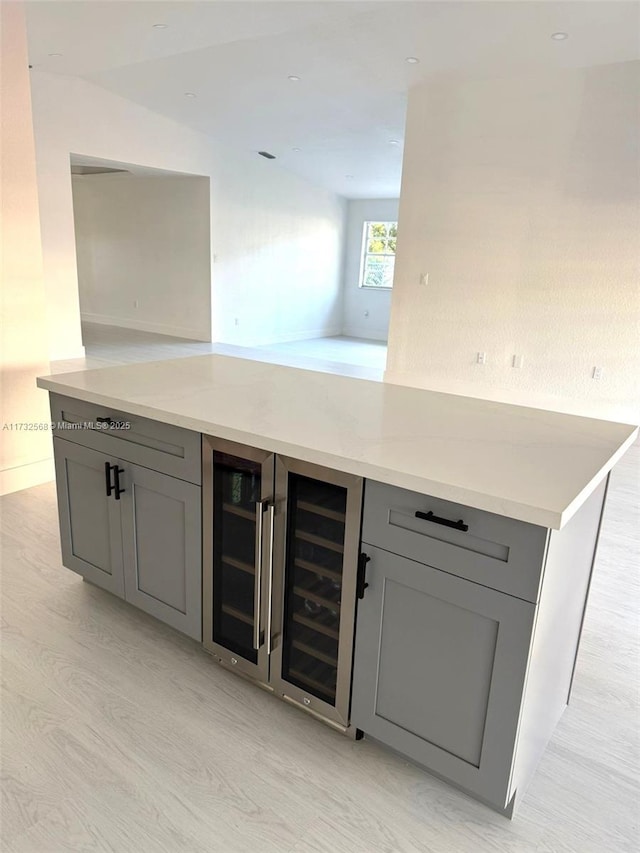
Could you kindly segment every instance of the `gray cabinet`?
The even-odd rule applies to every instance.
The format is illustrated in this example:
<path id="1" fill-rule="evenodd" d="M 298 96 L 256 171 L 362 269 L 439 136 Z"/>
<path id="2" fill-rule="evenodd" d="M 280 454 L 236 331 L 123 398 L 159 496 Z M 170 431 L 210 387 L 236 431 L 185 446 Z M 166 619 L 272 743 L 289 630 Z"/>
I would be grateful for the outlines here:
<path id="1" fill-rule="evenodd" d="M 200 434 L 193 431 L 141 417 L 105 406 L 52 393 L 50 397 L 51 417 L 54 437 L 66 439 L 114 457 L 128 460 L 133 463 L 197 484 L 201 483 L 201 465 Z"/>
<path id="2" fill-rule="evenodd" d="M 363 519 L 362 539 L 366 542 L 480 584 L 531 602 L 538 601 L 549 531 L 539 526 L 374 481 L 366 481 L 366 509 Z"/>
<path id="3" fill-rule="evenodd" d="M 125 472 L 119 476 L 125 491 L 121 498 L 125 596 L 127 601 L 177 629 L 197 639 L 201 638 L 201 491 L 199 487 L 170 476 L 138 466 L 121 463 Z"/>
<path id="4" fill-rule="evenodd" d="M 69 438 L 53 437 L 63 564 L 88 580 L 197 640 L 201 639 L 202 608 L 201 489 L 198 485 L 99 451 L 101 440 L 110 447 L 117 446 L 135 457 L 138 445 L 89 429 L 93 446 L 86 446 L 86 430 L 69 432 Z M 118 473 L 120 492 L 114 490 L 116 469 Z M 157 462 L 163 459 L 156 447 Z"/>
<path id="5" fill-rule="evenodd" d="M 431 770 L 503 810 L 511 798 L 510 781 L 535 611 L 535 605 L 365 544 L 364 551 L 370 557 L 366 577 L 368 587 L 359 605 L 352 705 L 352 724 Z"/>
<path id="6" fill-rule="evenodd" d="M 106 492 L 105 462 L 112 464 L 118 461 L 92 450 L 72 442 L 54 439 L 54 453 L 63 564 L 96 585 L 124 598 L 123 550 L 119 505 Z"/>
<path id="7" fill-rule="evenodd" d="M 371 558 L 366 570 L 367 587 L 358 605 L 351 722 L 359 729 L 510 817 L 524 794 L 545 747 L 570 698 L 572 680 L 607 485 L 603 482 L 561 531 L 550 530 L 387 485 L 366 482 L 362 550 Z"/>

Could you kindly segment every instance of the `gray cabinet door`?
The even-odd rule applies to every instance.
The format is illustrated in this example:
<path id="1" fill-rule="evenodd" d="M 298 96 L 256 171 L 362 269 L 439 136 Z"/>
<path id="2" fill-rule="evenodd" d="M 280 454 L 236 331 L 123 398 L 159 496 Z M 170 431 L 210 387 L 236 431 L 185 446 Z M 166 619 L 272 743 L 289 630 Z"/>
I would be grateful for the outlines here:
<path id="1" fill-rule="evenodd" d="M 366 578 L 369 586 L 358 608 L 351 722 L 356 727 L 422 765 L 501 809 L 510 801 L 510 780 L 535 611 L 535 605 L 364 544 L 362 549 L 371 557 Z"/>
<path id="2" fill-rule="evenodd" d="M 198 486 L 142 467 L 121 462 L 120 482 L 124 489 L 121 499 L 125 586 L 125 597 L 128 602 L 197 640 L 201 640 L 201 492 Z"/>
<path id="3" fill-rule="evenodd" d="M 124 597 L 124 586 L 120 508 L 113 496 L 107 497 L 106 486 L 105 463 L 114 464 L 118 461 L 103 454 L 66 440 L 54 438 L 54 447 L 59 517 L 63 563 L 68 568 L 78 573 L 91 582 L 119 596 Z"/>

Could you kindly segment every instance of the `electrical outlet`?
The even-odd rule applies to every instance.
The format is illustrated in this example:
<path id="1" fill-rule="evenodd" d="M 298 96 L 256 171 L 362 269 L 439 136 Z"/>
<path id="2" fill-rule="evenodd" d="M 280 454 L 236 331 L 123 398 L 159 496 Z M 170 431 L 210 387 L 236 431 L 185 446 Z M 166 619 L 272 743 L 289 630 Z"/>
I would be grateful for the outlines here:
<path id="1" fill-rule="evenodd" d="M 486 353 L 484 352 L 477 352 L 476 361 L 477 364 L 484 365 L 486 362 Z"/>
<path id="2" fill-rule="evenodd" d="M 523 356 L 521 355 L 515 355 L 514 353 L 512 361 L 512 367 L 515 368 L 522 368 L 523 364 Z"/>
<path id="3" fill-rule="evenodd" d="M 420 285 L 426 287 L 428 284 L 429 273 L 424 272 L 420 274 Z"/>
<path id="4" fill-rule="evenodd" d="M 602 380 L 604 371 L 602 367 L 597 366 L 593 368 L 592 374 L 592 378 L 595 380 Z"/>
<path id="5" fill-rule="evenodd" d="M 239 326 L 240 322 L 239 318 L 237 317 L 235 318 L 234 319 L 234 324 L 235 326 Z"/>
<path id="6" fill-rule="evenodd" d="M 135 299 L 133 303 L 134 310 L 139 308 L 139 300 L 137 299 Z"/>

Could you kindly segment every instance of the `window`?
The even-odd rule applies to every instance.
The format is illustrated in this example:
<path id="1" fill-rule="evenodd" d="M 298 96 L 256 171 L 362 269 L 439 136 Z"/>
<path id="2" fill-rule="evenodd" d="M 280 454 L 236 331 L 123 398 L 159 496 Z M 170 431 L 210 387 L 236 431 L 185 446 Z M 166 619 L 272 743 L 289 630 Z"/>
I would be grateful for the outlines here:
<path id="1" fill-rule="evenodd" d="M 366 221 L 364 225 L 361 269 L 359 287 L 392 288 L 393 282 L 397 233 L 397 222 Z"/>

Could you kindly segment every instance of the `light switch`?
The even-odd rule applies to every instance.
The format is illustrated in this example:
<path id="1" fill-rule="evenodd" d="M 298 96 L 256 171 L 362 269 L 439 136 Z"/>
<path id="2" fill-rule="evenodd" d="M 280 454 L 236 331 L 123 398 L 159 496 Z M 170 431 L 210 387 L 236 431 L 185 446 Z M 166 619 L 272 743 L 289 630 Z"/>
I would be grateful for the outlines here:
<path id="1" fill-rule="evenodd" d="M 514 353 L 512 361 L 512 367 L 515 368 L 522 368 L 523 364 L 523 356 L 521 355 L 515 355 Z"/>

